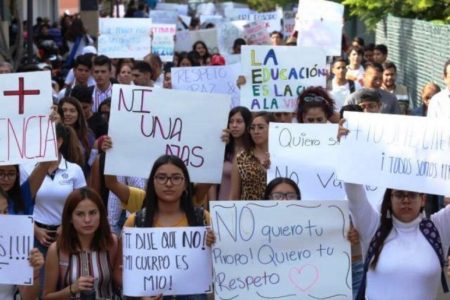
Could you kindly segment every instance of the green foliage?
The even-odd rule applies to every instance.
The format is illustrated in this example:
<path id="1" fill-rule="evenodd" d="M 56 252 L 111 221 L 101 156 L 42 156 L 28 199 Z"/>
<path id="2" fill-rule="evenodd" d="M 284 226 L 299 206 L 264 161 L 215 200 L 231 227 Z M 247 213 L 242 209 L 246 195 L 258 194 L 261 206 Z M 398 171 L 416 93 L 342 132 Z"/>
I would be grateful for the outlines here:
<path id="1" fill-rule="evenodd" d="M 254 9 L 260 12 L 272 11 L 275 10 L 275 9 L 277 5 L 281 7 L 289 6 L 293 4 L 298 4 L 298 0 L 249 0 L 247 1 L 241 1 L 239 2 L 244 2 L 248 4 L 250 8 Z"/>
<path id="2" fill-rule="evenodd" d="M 360 19 L 364 21 L 369 28 L 374 28 L 377 23 L 383 18 L 389 14 L 399 17 L 412 18 L 425 20 L 443 24 L 447 24 L 450 23 L 450 0 L 341 0 L 341 3 L 345 4 L 350 11 L 350 15 L 359 17 Z"/>

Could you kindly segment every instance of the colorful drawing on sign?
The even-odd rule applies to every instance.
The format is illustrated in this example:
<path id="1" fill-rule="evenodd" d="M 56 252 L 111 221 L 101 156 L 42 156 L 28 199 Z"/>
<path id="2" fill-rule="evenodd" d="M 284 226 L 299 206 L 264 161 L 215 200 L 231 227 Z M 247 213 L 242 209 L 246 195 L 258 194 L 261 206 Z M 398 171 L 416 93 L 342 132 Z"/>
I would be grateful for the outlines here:
<path id="1" fill-rule="evenodd" d="M 320 299 L 351 299 L 351 265 L 350 246 L 345 236 L 349 225 L 347 203 L 343 201 L 303 201 L 214 201 L 210 202 L 213 229 L 216 234 L 216 242 L 213 246 L 212 255 L 213 260 L 215 293 L 219 299 Z"/>
<path id="2" fill-rule="evenodd" d="M 299 94 L 305 89 L 310 86 L 320 86 L 325 87 L 327 74 L 326 63 L 326 56 L 320 48 L 307 48 L 283 46 L 269 47 L 271 46 L 243 46 L 241 51 L 242 53 L 242 73 L 248 82 L 241 87 L 241 105 L 248 107 L 251 111 L 275 111 L 292 112 L 297 109 L 297 99 Z"/>
<path id="3" fill-rule="evenodd" d="M 164 62 L 170 62 L 173 60 L 174 50 L 174 38 L 176 31 L 176 26 L 174 25 L 156 24 L 152 24 L 152 31 L 153 35 L 152 40 L 152 53 L 160 56 L 161 60 Z"/>

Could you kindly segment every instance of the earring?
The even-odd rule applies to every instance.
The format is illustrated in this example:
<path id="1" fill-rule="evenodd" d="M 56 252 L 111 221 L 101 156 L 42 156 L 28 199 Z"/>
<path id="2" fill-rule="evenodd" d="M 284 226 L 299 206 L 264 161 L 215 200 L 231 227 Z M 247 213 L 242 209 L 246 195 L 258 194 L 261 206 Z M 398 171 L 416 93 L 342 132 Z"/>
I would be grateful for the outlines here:
<path id="1" fill-rule="evenodd" d="M 389 209 L 388 209 L 386 213 L 386 217 L 387 219 L 391 219 L 391 213 Z"/>

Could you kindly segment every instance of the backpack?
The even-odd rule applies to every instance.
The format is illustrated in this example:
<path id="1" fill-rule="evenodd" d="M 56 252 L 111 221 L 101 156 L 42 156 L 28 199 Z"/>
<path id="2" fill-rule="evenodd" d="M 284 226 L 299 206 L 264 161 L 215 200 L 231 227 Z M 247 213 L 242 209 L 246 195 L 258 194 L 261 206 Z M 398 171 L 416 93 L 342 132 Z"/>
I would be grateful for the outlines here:
<path id="1" fill-rule="evenodd" d="M 440 263 L 441 269 L 441 282 L 444 292 L 446 293 L 449 291 L 445 275 L 443 270 L 445 262 L 443 252 L 442 245 L 439 233 L 436 227 L 432 221 L 428 218 L 423 218 L 419 225 L 420 230 L 426 239 L 430 244 L 438 257 Z M 371 260 L 375 254 L 375 250 L 374 248 L 377 241 L 381 234 L 380 228 L 379 227 L 371 241 L 369 247 L 368 251 L 367 256 L 364 263 L 364 272 L 360 287 L 359 288 L 356 300 L 365 300 L 365 295 L 367 274 Z"/>
<path id="2" fill-rule="evenodd" d="M 206 222 L 204 212 L 204 208 L 202 207 L 194 207 L 195 223 L 194 227 L 195 226 L 205 226 Z M 146 215 L 146 208 L 143 208 L 143 209 L 139 211 L 136 213 L 135 222 L 135 227 L 144 227 Z"/>
<path id="3" fill-rule="evenodd" d="M 350 93 L 351 94 L 355 92 L 355 82 L 352 80 L 348 80 Z"/>

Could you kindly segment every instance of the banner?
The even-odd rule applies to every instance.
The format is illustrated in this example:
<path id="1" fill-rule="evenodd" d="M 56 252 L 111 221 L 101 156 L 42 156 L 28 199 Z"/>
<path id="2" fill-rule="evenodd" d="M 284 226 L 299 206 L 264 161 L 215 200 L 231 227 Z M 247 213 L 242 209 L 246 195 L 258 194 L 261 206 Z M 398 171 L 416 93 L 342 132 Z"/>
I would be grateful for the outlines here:
<path id="1" fill-rule="evenodd" d="M 164 24 L 176 24 L 178 17 L 177 13 L 176 11 L 168 10 L 150 10 L 150 14 L 149 15 L 153 23 Z"/>
<path id="2" fill-rule="evenodd" d="M 155 296 L 160 294 L 169 295 L 182 295 L 201 294 L 211 292 L 212 275 L 211 256 L 211 249 L 206 246 L 206 229 L 202 227 L 153 228 L 125 227 L 122 234 L 123 248 L 123 293 L 127 296 Z"/>
<path id="3" fill-rule="evenodd" d="M 112 58 L 130 58 L 141 59 L 146 55 L 150 53 L 152 20 L 148 18 L 99 18 L 99 26 L 100 34 L 98 38 L 98 54 L 102 54 Z"/>
<path id="4" fill-rule="evenodd" d="M 350 245 L 346 238 L 349 225 L 347 202 L 343 201 L 314 202 L 306 201 L 211 201 L 210 206 L 216 240 L 212 252 L 216 299 L 290 299 L 294 300 L 313 299 L 351 299 L 352 290 Z"/>
<path id="5" fill-rule="evenodd" d="M 188 168 L 192 182 L 211 183 L 221 183 L 224 150 L 225 145 L 220 138 L 223 130 L 227 125 L 227 120 L 230 103 L 230 95 L 200 93 L 162 89 L 153 89 L 137 86 L 113 84 L 109 131 L 114 147 L 108 151 L 106 156 L 105 173 L 110 174 L 148 178 L 154 161 L 163 154 L 171 154 L 180 157 L 185 163 Z"/>
<path id="6" fill-rule="evenodd" d="M 325 88 L 327 72 L 326 65 L 326 56 L 320 48 L 306 48 L 286 46 L 242 46 L 242 73 L 246 79 L 246 84 L 241 86 L 241 105 L 248 107 L 251 111 L 272 111 L 293 112 L 297 110 L 297 103 L 298 95 L 305 89 L 310 86 L 321 86 Z"/>
<path id="7" fill-rule="evenodd" d="M 269 150 L 271 163 L 270 168 L 267 173 L 267 182 L 278 177 L 286 177 L 291 179 L 298 184 L 301 193 L 302 200 L 345 200 L 346 196 L 343 183 L 336 178 L 336 167 L 342 159 L 339 155 L 339 143 L 337 139 L 338 124 L 303 124 L 269 123 Z M 370 186 L 366 186 L 366 192 L 373 206 L 378 209 L 377 205 L 381 202 L 385 189 Z"/>
<path id="8" fill-rule="evenodd" d="M 49 117 L 52 105 L 52 94 L 51 77 L 49 71 L 39 72 L 0 74 L 0 165 L 9 165 L 25 163 L 34 163 L 42 161 L 56 161 L 58 157 L 57 141 L 54 126 Z"/>
<path id="9" fill-rule="evenodd" d="M 196 67 L 172 68 L 172 72 L 171 76 L 173 89 L 193 91 L 194 92 L 214 93 L 221 94 L 227 94 L 231 96 L 232 102 L 232 107 L 239 106 L 240 103 L 239 98 L 239 90 L 236 84 L 237 79 L 240 73 L 240 67 L 237 63 L 232 65 L 218 66 Z"/>
<path id="10" fill-rule="evenodd" d="M 156 6 L 155 10 L 163 10 L 176 11 L 178 15 L 188 15 L 188 5 L 186 4 L 165 3 L 162 3 L 158 2 Z"/>
<path id="11" fill-rule="evenodd" d="M 258 22 L 253 22 L 245 25 L 244 26 L 244 34 L 248 44 L 251 45 L 270 45 L 270 38 L 269 33 L 265 24 L 266 23 Z"/>
<path id="12" fill-rule="evenodd" d="M 176 25 L 154 24 L 152 26 L 152 31 L 153 35 L 151 48 L 153 54 L 159 55 L 163 62 L 169 62 L 173 61 L 174 49 L 174 37 L 176 33 Z"/>
<path id="13" fill-rule="evenodd" d="M 33 234 L 33 220 L 31 216 L 0 215 L 0 226 L 1 230 L 0 241 L 0 284 L 25 285 L 33 285 L 33 269 L 28 261 L 29 254 L 33 247 L 33 243 L 34 239 Z"/>
<path id="14" fill-rule="evenodd" d="M 175 50 L 179 52 L 184 51 L 189 52 L 193 50 L 193 44 L 198 41 L 203 41 L 207 46 L 210 54 L 218 53 L 218 35 L 216 27 L 211 29 L 207 29 L 191 31 L 185 30 L 187 31 L 179 31 L 176 33 Z"/>
<path id="15" fill-rule="evenodd" d="M 349 134 L 342 138 L 339 154 L 339 162 L 337 170 L 338 178 L 346 182 L 384 186 L 396 189 L 442 195 L 450 195 L 450 119 L 434 119 L 409 116 L 346 112 L 344 116 L 346 120 L 344 126 L 350 130 Z"/>

